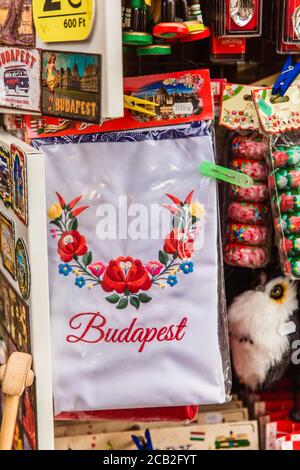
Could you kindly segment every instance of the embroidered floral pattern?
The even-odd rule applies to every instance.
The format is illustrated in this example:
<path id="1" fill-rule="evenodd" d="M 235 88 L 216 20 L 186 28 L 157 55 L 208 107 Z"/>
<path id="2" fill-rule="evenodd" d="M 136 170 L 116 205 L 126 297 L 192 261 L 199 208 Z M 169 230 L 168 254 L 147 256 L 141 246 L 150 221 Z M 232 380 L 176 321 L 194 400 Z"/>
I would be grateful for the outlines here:
<path id="1" fill-rule="evenodd" d="M 196 201 L 192 202 L 194 190 L 183 201 L 172 195 L 167 195 L 173 204 L 163 205 L 172 215 L 172 230 L 165 239 L 163 249 L 159 251 L 157 260 L 152 260 L 144 264 L 141 260 L 130 257 L 120 257 L 105 263 L 100 260 L 93 263 L 93 253 L 89 250 L 86 238 L 80 233 L 78 218 L 89 206 L 77 207 L 83 196 L 76 197 L 69 203 L 57 192 L 58 203 L 53 204 L 48 211 L 50 222 L 56 228 L 51 228 L 50 232 L 57 244 L 57 252 L 61 262 L 58 267 L 58 273 L 67 278 L 72 273 L 75 277 L 75 285 L 81 289 L 85 287 L 91 289 L 99 285 L 104 292 L 111 294 L 105 298 L 110 303 L 115 305 L 117 309 L 121 310 L 126 308 L 130 305 L 137 309 L 153 299 L 147 293 L 155 286 L 165 289 L 167 287 L 175 287 L 179 282 L 179 274 L 190 275 L 194 270 L 194 264 L 191 260 L 195 251 L 195 241 L 200 229 L 200 222 L 205 216 L 205 210 L 203 205 Z"/>

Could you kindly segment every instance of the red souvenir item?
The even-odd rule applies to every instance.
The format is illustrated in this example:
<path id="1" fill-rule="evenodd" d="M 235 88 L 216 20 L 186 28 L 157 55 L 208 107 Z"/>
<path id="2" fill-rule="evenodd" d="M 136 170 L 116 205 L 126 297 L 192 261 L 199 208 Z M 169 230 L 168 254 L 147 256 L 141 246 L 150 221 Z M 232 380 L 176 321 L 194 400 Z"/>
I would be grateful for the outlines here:
<path id="1" fill-rule="evenodd" d="M 228 208 L 228 215 L 230 220 L 238 223 L 245 224 L 263 225 L 267 222 L 267 218 L 269 211 L 269 207 L 266 205 L 254 203 L 238 202 L 231 202 Z"/>
<path id="2" fill-rule="evenodd" d="M 154 26 L 153 31 L 153 36 L 165 39 L 177 39 L 182 38 L 188 35 L 189 34 L 189 30 L 187 26 L 183 23 L 175 22 L 173 23 L 160 23 Z"/>
<path id="3" fill-rule="evenodd" d="M 243 188 L 231 185 L 230 190 L 230 199 L 248 202 L 261 203 L 268 201 L 269 197 L 269 192 L 268 187 L 266 183 L 257 183 L 249 188 Z"/>
<path id="4" fill-rule="evenodd" d="M 245 245 L 237 244 L 228 244 L 225 249 L 225 261 L 227 264 L 234 265 L 240 267 L 244 267 L 256 269 L 267 264 L 268 260 L 269 252 L 268 250 L 264 248 Z"/>
<path id="5" fill-rule="evenodd" d="M 285 22 L 284 27 L 285 25 L 285 31 L 283 31 L 284 42 L 288 44 L 293 43 L 300 44 L 300 0 L 285 0 L 284 5 Z"/>
<path id="6" fill-rule="evenodd" d="M 193 421 L 196 417 L 198 410 L 198 406 L 184 406 L 186 407 L 152 408 L 124 410 L 91 411 L 85 412 L 78 412 L 62 413 L 56 416 L 56 420 L 106 420 L 147 422 L 160 421 Z"/>
<path id="7" fill-rule="evenodd" d="M 267 165 L 263 162 L 259 162 L 254 160 L 238 159 L 232 160 L 231 167 L 232 169 L 243 173 L 251 177 L 255 181 L 266 181 L 268 173 Z"/>
<path id="8" fill-rule="evenodd" d="M 214 113 L 209 70 L 205 69 L 155 75 L 132 77 L 124 79 L 124 94 L 130 97 L 153 101 L 153 107 L 150 101 L 148 106 L 153 112 L 153 116 L 142 114 L 132 109 L 125 109 L 123 118 L 107 120 L 98 125 L 91 125 L 87 123 L 73 121 L 45 116 L 37 117 L 26 115 L 25 119 L 29 140 L 49 137 L 53 135 L 58 136 L 89 134 L 125 130 L 171 125 L 213 119 Z"/>
<path id="9" fill-rule="evenodd" d="M 194 31 L 190 32 L 185 36 L 177 39 L 171 38 L 164 38 L 165 42 L 171 43 L 175 42 L 184 43 L 192 42 L 204 39 L 209 37 L 210 36 L 210 32 L 209 28 L 205 27 L 203 31 Z"/>
<path id="10" fill-rule="evenodd" d="M 214 62 L 235 62 L 244 60 L 246 51 L 246 39 L 241 37 L 236 38 L 218 37 L 214 34 L 212 34 L 211 39 L 211 60 Z"/>
<path id="11" fill-rule="evenodd" d="M 238 34 L 244 36 L 259 36 L 261 32 L 262 10 L 262 0 L 226 0 L 226 31 L 225 35 L 234 35 Z"/>

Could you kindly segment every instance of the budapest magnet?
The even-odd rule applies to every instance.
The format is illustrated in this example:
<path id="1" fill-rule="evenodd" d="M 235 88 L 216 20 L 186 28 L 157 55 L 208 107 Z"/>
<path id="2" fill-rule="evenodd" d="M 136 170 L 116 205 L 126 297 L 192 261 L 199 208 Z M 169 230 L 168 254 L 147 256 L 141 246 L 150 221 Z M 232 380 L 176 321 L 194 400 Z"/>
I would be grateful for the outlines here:
<path id="1" fill-rule="evenodd" d="M 101 97 L 101 56 L 94 54 L 70 53 L 50 51 L 42 51 L 42 80 L 43 84 L 42 97 L 42 114 L 52 116 L 73 119 L 95 123 L 99 123 L 100 119 Z"/>
<path id="2" fill-rule="evenodd" d="M 93 0 L 33 0 L 33 12 L 36 29 L 40 40 L 47 43 L 77 41 L 83 41 L 88 38 L 92 30 L 94 19 L 95 5 Z"/>
<path id="3" fill-rule="evenodd" d="M 28 205 L 27 182 L 27 178 L 26 157 L 24 153 L 21 149 L 16 146 L 12 144 L 11 147 L 12 170 L 13 206 L 14 211 L 20 220 L 27 226 L 28 224 Z"/>
<path id="4" fill-rule="evenodd" d="M 40 73 L 41 62 L 40 61 L 40 52 L 35 49 L 22 49 L 14 47 L 0 47 L 0 107 L 14 108 L 27 111 L 40 112 L 41 108 L 40 101 L 41 96 Z"/>
<path id="5" fill-rule="evenodd" d="M 0 213 L 0 246 L 3 265 L 7 271 L 8 271 L 11 275 L 15 280 L 15 270 L 16 272 L 15 265 L 15 233 L 14 222 L 6 217 L 5 213 Z"/>
<path id="6" fill-rule="evenodd" d="M 24 241 L 21 237 L 17 241 L 15 250 L 16 270 L 16 275 L 20 291 L 21 294 L 24 300 L 28 300 L 30 293 L 30 268 L 28 254 L 26 246 Z"/>
<path id="7" fill-rule="evenodd" d="M 32 13 L 32 0 L 1 0 L 0 13 L 0 45 L 17 46 L 23 46 L 34 47 L 35 43 L 35 32 Z"/>

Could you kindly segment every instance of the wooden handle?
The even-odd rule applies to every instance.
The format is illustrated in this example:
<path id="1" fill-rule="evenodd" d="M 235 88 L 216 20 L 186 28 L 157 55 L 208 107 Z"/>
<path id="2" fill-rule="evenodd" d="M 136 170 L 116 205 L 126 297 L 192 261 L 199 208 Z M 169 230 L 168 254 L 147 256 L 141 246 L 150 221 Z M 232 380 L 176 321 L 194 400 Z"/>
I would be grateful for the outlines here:
<path id="1" fill-rule="evenodd" d="M 20 397 L 16 396 L 6 396 L 4 406 L 4 411 L 2 421 L 0 436 L 0 451 L 7 450 L 11 450 L 13 442 L 14 435 L 19 404 Z"/>
<path id="2" fill-rule="evenodd" d="M 2 391 L 5 396 L 3 416 L 0 435 L 0 450 L 11 450 L 13 443 L 14 434 L 18 411 L 20 397 L 22 396 L 25 388 L 31 386 L 34 379 L 34 375 L 31 369 L 32 359 L 30 355 L 23 353 L 13 353 L 9 358 L 7 364 L 0 367 L 0 382 L 2 382 Z"/>

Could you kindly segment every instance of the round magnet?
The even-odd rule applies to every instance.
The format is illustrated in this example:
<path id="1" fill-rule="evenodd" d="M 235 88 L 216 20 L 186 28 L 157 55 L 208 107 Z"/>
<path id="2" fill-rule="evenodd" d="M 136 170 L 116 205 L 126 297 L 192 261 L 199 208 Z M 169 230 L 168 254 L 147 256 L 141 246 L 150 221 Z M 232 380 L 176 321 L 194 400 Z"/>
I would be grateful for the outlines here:
<path id="1" fill-rule="evenodd" d="M 176 43 L 187 43 L 204 39 L 209 37 L 210 35 L 210 29 L 207 27 L 203 27 L 206 28 L 202 31 L 197 31 L 189 33 L 188 35 L 182 38 L 174 39 L 175 38 L 164 39 L 165 42 Z"/>
<path id="2" fill-rule="evenodd" d="M 123 44 L 128 45 L 138 46 L 147 45 L 151 45 L 153 42 L 153 38 L 151 34 L 142 32 L 123 32 Z"/>
<path id="3" fill-rule="evenodd" d="M 182 38 L 188 35 L 189 33 L 188 27 L 183 23 L 175 22 L 173 23 L 160 23 L 154 26 L 153 31 L 153 35 L 160 38 L 167 39 L 175 39 Z"/>
<path id="4" fill-rule="evenodd" d="M 151 46 L 141 47 L 137 48 L 137 55 L 140 56 L 149 56 L 166 55 L 170 55 L 172 51 L 171 46 L 167 45 L 149 45 Z"/>

